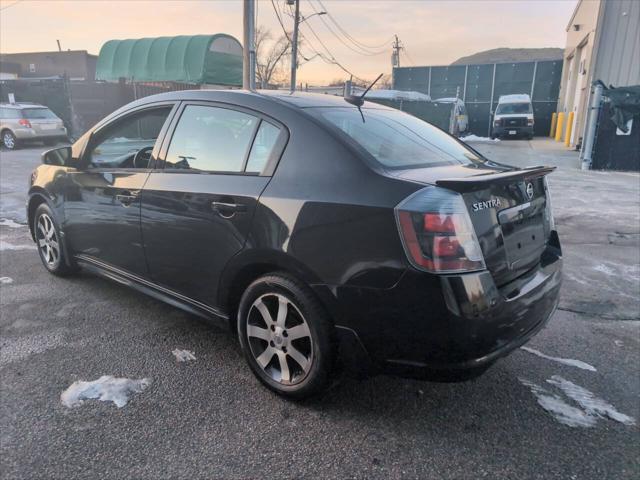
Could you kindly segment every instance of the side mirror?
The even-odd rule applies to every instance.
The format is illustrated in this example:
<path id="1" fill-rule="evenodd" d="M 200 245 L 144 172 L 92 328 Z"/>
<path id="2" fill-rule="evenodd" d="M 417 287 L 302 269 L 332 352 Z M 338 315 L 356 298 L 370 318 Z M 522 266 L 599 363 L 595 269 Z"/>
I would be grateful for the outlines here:
<path id="1" fill-rule="evenodd" d="M 50 150 L 44 152 L 41 157 L 42 163 L 46 165 L 50 165 L 72 167 L 77 167 L 77 160 L 72 158 L 72 151 L 70 146 L 66 146 Z"/>

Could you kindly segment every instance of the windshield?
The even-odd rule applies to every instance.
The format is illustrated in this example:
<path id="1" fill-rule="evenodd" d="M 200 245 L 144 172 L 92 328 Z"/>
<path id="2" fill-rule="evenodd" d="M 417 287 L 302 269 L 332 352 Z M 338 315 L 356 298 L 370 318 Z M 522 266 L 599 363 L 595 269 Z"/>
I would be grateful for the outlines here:
<path id="1" fill-rule="evenodd" d="M 388 168 L 413 168 L 452 164 L 466 164 L 476 161 L 481 161 L 480 157 L 450 136 L 432 125 L 401 111 L 367 109 L 363 109 L 364 123 L 357 108 L 316 108 L 309 109 L 340 129 L 371 154 L 379 163 Z"/>
<path id="2" fill-rule="evenodd" d="M 531 103 L 505 103 L 503 104 L 499 104 L 496 111 L 496 114 L 525 114 L 532 113 Z"/>
<path id="3" fill-rule="evenodd" d="M 50 110 L 46 108 L 34 108 L 32 109 L 24 109 L 22 112 L 24 118 L 29 119 L 57 119 L 58 117 Z"/>

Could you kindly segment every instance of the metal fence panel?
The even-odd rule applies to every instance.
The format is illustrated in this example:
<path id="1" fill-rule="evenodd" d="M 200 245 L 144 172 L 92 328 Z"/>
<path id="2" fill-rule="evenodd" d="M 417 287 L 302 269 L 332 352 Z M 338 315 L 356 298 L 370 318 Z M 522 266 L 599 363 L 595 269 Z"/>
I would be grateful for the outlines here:
<path id="1" fill-rule="evenodd" d="M 469 118 L 469 131 L 477 135 L 486 136 L 490 133 L 491 116 L 500 96 L 510 94 L 531 94 L 536 119 L 534 135 L 547 135 L 552 113 L 555 111 L 559 91 L 562 72 L 562 61 L 541 61 L 539 62 L 518 62 L 499 64 L 483 64 L 463 66 L 403 67 L 394 69 L 394 88 L 400 90 L 412 90 L 430 94 L 433 100 L 442 97 L 454 97 L 460 87 L 460 96 L 465 102 Z"/>

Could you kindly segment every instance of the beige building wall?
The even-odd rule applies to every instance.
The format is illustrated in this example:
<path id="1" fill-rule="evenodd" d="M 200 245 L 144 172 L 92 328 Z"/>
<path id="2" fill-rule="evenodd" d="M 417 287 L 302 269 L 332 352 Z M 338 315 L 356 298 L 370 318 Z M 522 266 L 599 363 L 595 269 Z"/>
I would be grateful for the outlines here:
<path id="1" fill-rule="evenodd" d="M 582 137 L 586 120 L 589 94 L 593 68 L 592 62 L 593 50 L 596 38 L 596 29 L 602 0 L 580 0 L 567 26 L 567 40 L 564 53 L 563 71 L 558 104 L 558 112 L 564 112 L 567 116 L 572 110 L 574 114 L 574 122 L 572 131 L 571 146 L 576 145 Z"/>

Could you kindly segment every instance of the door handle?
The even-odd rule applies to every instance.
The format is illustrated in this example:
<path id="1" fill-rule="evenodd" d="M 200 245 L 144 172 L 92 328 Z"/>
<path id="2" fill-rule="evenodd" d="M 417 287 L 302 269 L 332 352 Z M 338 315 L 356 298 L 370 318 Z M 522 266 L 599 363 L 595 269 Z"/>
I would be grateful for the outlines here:
<path id="1" fill-rule="evenodd" d="M 136 200 L 138 196 L 138 192 L 133 192 L 125 191 L 120 194 L 116 194 L 116 198 L 124 207 L 128 207 Z"/>
<path id="2" fill-rule="evenodd" d="M 234 213 L 239 213 L 246 212 L 246 205 L 237 203 L 217 202 L 215 201 L 211 203 L 211 208 L 224 218 L 230 218 L 236 214 Z"/>

